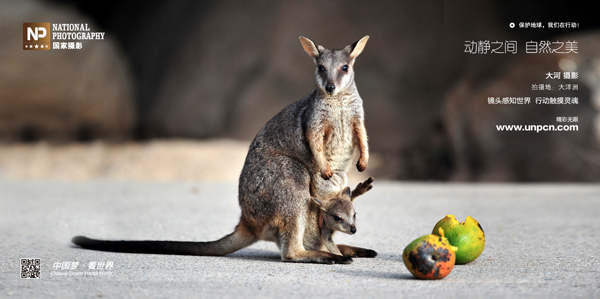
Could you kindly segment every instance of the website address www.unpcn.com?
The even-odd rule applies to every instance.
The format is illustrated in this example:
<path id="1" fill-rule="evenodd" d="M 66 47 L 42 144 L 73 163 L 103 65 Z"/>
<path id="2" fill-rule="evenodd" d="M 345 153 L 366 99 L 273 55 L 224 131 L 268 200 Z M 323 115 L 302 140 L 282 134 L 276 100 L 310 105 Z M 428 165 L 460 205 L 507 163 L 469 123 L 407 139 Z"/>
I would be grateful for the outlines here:
<path id="1" fill-rule="evenodd" d="M 497 131 L 502 131 L 525 132 L 535 132 L 537 133 L 541 132 L 554 131 L 578 131 L 578 125 L 496 125 Z"/>

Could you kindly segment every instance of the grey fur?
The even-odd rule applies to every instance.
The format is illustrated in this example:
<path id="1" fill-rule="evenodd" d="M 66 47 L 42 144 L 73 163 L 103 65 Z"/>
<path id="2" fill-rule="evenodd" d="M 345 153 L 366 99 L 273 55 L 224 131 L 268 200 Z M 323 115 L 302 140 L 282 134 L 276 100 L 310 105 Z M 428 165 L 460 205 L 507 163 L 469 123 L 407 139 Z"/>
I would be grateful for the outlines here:
<path id="1" fill-rule="evenodd" d="M 318 221 L 321 210 L 311 199 L 315 198 L 325 201 L 342 196 L 342 191 L 347 185 L 347 174 L 354 156 L 358 152 L 359 156 L 357 164 L 358 171 L 365 171 L 368 161 L 368 149 L 362 102 L 355 85 L 353 67 L 355 59 L 362 51 L 369 36 L 365 36 L 359 41 L 340 50 L 328 50 L 303 37 L 299 38 L 305 50 L 314 60 L 317 65 L 315 80 L 317 87 L 303 99 L 288 106 L 270 120 L 251 143 L 239 181 L 239 202 L 241 209 L 241 219 L 234 232 L 217 241 L 209 242 L 180 242 L 130 241 L 103 241 L 77 237 L 73 239 L 74 243 L 86 248 L 130 252 L 130 245 L 140 252 L 140 245 L 159 247 L 161 254 L 224 255 L 250 245 L 259 240 L 274 241 L 281 250 L 282 260 L 295 262 L 346 263 L 351 261 L 350 256 L 374 256 L 372 251 L 344 245 L 334 254 L 325 250 Z"/>
<path id="2" fill-rule="evenodd" d="M 313 58 L 317 66 L 315 73 L 316 88 L 307 97 L 288 106 L 269 121 L 252 142 L 239 181 L 239 202 L 242 209 L 242 221 L 258 233 L 257 238 L 276 242 L 280 247 L 283 260 L 302 261 L 309 251 L 319 250 L 305 241 L 305 235 L 313 235 L 307 231 L 315 229 L 305 221 L 314 213 L 309 203 L 312 197 L 323 200 L 338 197 L 347 183 L 347 173 L 357 148 L 360 156 L 357 166 L 361 171 L 365 169 L 368 158 L 368 150 L 362 102 L 355 85 L 353 67 L 356 56 L 361 52 L 368 37 L 363 38 L 358 42 L 341 50 L 329 50 L 316 45 L 306 38 L 300 38 L 306 52 Z M 326 84 L 336 84 L 335 92 L 327 92 Z M 313 255 L 308 261 L 319 262 L 319 258 Z M 361 45 L 359 53 L 354 51 L 356 45 Z M 344 72 L 341 68 L 348 65 L 348 71 Z M 319 70 L 319 66 L 323 66 L 324 70 Z"/>
<path id="3" fill-rule="evenodd" d="M 323 222 L 318 224 L 321 226 L 321 242 L 326 249 L 333 254 L 354 257 L 373 257 L 377 255 L 376 251 L 344 245 L 336 245 L 333 241 L 333 234 L 337 231 L 343 232 L 348 234 L 352 234 L 356 233 L 356 214 L 353 205 L 353 201 L 359 196 L 372 189 L 373 178 L 372 177 L 364 182 L 358 184 L 354 191 L 350 192 L 350 188 L 346 187 L 343 192 L 339 197 L 329 200 L 324 203 L 318 200 L 313 198 L 313 201 L 322 209 L 321 217 Z M 345 251 L 343 254 L 341 250 Z"/>

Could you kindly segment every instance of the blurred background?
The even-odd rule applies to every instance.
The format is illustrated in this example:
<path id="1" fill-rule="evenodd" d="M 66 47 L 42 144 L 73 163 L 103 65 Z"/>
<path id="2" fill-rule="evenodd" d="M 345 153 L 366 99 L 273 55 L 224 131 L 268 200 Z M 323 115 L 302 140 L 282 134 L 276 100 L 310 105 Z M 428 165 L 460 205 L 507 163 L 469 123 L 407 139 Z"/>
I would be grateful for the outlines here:
<path id="1" fill-rule="evenodd" d="M 368 34 L 371 38 L 355 65 L 357 87 L 363 99 L 372 157 L 366 174 L 381 179 L 413 181 L 578 181 L 600 181 L 600 19 L 591 7 L 582 6 L 576 1 L 316 1 L 242 1 L 90 0 L 20 1 L 0 0 L 0 179 L 35 179 L 236 180 L 241 170 L 248 146 L 259 129 L 282 108 L 307 95 L 314 87 L 312 60 L 303 50 L 297 38 L 302 35 L 327 48 L 341 48 Z M 84 41 L 82 50 L 22 51 L 23 22 L 87 23 L 92 31 L 106 32 L 104 40 Z M 496 132 L 496 124 L 526 124 L 559 125 L 556 117 L 577 117 L 578 132 Z M 579 98 L 578 105 L 488 105 L 487 98 L 508 97 L 562 96 Z M 465 41 L 518 41 L 518 54 L 465 54 Z M 578 54 L 525 54 L 526 41 L 578 41 Z M 509 22 L 576 22 L 580 27 L 572 29 L 509 28 Z M 545 79 L 547 72 L 578 71 L 576 80 Z M 554 91 L 532 90 L 532 84 L 552 84 Z M 577 90 L 558 90 L 560 84 L 578 84 Z"/>

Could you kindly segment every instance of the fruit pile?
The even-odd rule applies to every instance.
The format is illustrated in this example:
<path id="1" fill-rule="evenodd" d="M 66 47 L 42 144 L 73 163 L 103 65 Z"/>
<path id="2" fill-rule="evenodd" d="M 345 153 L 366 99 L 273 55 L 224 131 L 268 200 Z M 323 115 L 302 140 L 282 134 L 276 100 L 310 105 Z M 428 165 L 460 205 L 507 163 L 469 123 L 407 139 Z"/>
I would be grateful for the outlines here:
<path id="1" fill-rule="evenodd" d="M 403 262 L 411 273 L 416 277 L 422 279 L 440 279 L 446 277 L 452 270 L 455 264 L 466 264 L 478 258 L 484 249 L 485 243 L 485 234 L 480 224 L 469 215 L 464 222 L 459 223 L 453 215 L 448 215 L 435 225 L 432 234 L 423 236 L 412 241 L 403 251 Z"/>

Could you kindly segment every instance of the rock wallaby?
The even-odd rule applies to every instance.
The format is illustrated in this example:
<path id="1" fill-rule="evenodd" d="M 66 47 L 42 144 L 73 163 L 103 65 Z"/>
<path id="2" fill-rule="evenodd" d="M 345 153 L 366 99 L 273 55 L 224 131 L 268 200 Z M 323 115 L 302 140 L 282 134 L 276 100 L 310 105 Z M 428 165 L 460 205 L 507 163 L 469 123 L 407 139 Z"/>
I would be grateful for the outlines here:
<path id="1" fill-rule="evenodd" d="M 309 148 L 297 148 L 304 154 L 312 156 L 312 164 L 313 181 L 311 185 L 311 191 L 314 197 L 325 200 L 337 196 L 342 189 L 347 185 L 347 176 L 355 151 L 358 150 L 359 158 L 356 167 L 361 172 L 367 168 L 369 155 L 366 130 L 364 124 L 364 113 L 362 100 L 357 90 L 354 78 L 354 63 L 357 56 L 363 51 L 369 36 L 365 36 L 354 44 L 347 46 L 341 50 L 328 50 L 304 37 L 299 37 L 306 53 L 313 58 L 316 65 L 314 76 L 317 87 L 306 98 L 289 106 L 271 120 L 264 128 L 265 133 L 276 132 L 271 126 L 281 124 L 280 117 L 297 123 L 290 125 L 288 131 L 296 133 L 291 143 L 305 140 Z"/>
<path id="2" fill-rule="evenodd" d="M 368 166 L 368 149 L 362 102 L 355 85 L 353 68 L 356 57 L 363 51 L 369 36 L 365 36 L 355 43 L 338 50 L 331 50 L 315 44 L 305 37 L 299 37 L 304 49 L 313 59 L 316 65 L 315 76 L 316 88 L 303 99 L 289 105 L 271 119 L 257 135 L 251 144 L 239 180 L 238 198 L 241 209 L 240 222 L 232 233 L 214 242 L 122 241 L 100 241 L 77 236 L 72 242 L 84 248 L 113 251 L 169 254 L 226 255 L 248 246 L 259 240 L 275 242 L 280 249 L 283 261 L 326 263 L 347 263 L 351 260 L 350 256 L 373 257 L 376 252 L 369 250 L 359 250 L 355 252 L 349 247 L 338 248 L 342 254 L 323 251 L 316 216 L 321 209 L 315 205 L 314 197 L 324 204 L 329 200 L 343 196 L 343 191 L 347 185 L 347 174 L 354 158 L 358 152 L 357 170 L 364 171 Z"/>
<path id="3" fill-rule="evenodd" d="M 321 242 L 329 252 L 346 257 L 374 257 L 378 254 L 375 251 L 346 245 L 335 245 L 332 238 L 335 231 L 340 231 L 348 234 L 352 234 L 356 233 L 356 224 L 355 226 L 356 214 L 352 204 L 355 198 L 369 191 L 372 187 L 373 177 L 358 185 L 351 193 L 349 187 L 345 188 L 341 196 L 324 202 L 312 198 L 321 210 L 318 220 L 318 224 L 320 229 Z"/>

